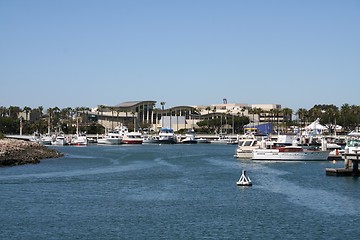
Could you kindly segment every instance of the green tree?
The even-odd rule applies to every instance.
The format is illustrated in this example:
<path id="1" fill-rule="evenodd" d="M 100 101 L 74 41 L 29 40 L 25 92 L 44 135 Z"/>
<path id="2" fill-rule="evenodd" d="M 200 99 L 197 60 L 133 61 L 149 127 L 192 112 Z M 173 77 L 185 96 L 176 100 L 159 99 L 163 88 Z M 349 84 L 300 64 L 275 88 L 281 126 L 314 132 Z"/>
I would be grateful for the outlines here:
<path id="1" fill-rule="evenodd" d="M 18 119 L 19 114 L 21 111 L 21 109 L 17 106 L 11 106 L 8 108 L 9 112 L 9 117 L 13 119 Z"/>
<path id="2" fill-rule="evenodd" d="M 282 109 L 283 119 L 283 123 L 285 126 L 285 132 L 287 132 L 288 131 L 289 123 L 292 119 L 293 110 L 289 108 L 284 108 Z"/>

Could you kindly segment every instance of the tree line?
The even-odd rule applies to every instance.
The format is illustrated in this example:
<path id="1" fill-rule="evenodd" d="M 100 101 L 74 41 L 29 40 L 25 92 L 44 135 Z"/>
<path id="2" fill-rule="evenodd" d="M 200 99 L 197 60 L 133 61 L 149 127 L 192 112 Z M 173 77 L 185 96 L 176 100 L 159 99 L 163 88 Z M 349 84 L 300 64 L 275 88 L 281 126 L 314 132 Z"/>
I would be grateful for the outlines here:
<path id="1" fill-rule="evenodd" d="M 289 126 L 296 126 L 302 128 L 318 119 L 320 124 L 328 127 L 331 131 L 335 131 L 336 125 L 342 126 L 344 133 L 349 132 L 358 128 L 360 123 L 360 106 L 355 105 L 343 104 L 340 108 L 332 104 L 318 104 L 309 109 L 300 108 L 295 112 L 289 108 L 277 109 L 273 109 L 269 111 L 265 111 L 261 109 L 253 109 L 250 111 L 252 114 L 256 114 L 260 116 L 268 116 L 270 122 L 276 123 L 284 129 L 288 129 Z M 279 119 L 277 116 L 282 116 L 282 122 L 278 123 Z"/>
<path id="2" fill-rule="evenodd" d="M 23 134 L 30 135 L 35 132 L 44 133 L 57 131 L 61 131 L 67 134 L 75 134 L 78 126 L 80 132 L 85 132 L 91 134 L 103 133 L 104 129 L 101 125 L 97 123 L 97 119 L 91 118 L 88 113 L 91 108 L 83 107 L 79 107 L 73 108 L 69 107 L 61 109 L 57 107 L 49 108 L 45 110 L 42 106 L 35 108 L 31 108 L 26 106 L 22 109 L 17 106 L 4 107 L 0 106 L 0 132 L 4 134 L 18 134 L 21 125 Z M 21 113 L 25 113 L 24 119 L 18 116 Z M 30 117 L 34 115 L 38 116 L 33 119 Z"/>
<path id="3" fill-rule="evenodd" d="M 273 109 L 266 111 L 260 108 L 248 109 L 248 115 L 244 116 L 245 109 L 235 115 L 227 113 L 217 117 L 202 120 L 197 124 L 203 132 L 216 133 L 222 132 L 224 126 L 230 127 L 236 133 L 240 133 L 243 126 L 254 120 L 257 115 L 257 119 L 261 118 L 265 121 L 274 123 L 277 127 L 287 131 L 290 126 L 294 126 L 303 127 L 319 118 L 322 125 L 326 125 L 331 128 L 335 128 L 335 124 L 343 127 L 344 131 L 347 132 L 358 128 L 360 121 L 360 106 L 355 105 L 343 104 L 340 108 L 331 104 L 318 104 L 309 109 L 301 108 L 295 112 L 289 108 Z M 22 125 L 23 134 L 31 134 L 35 132 L 44 133 L 51 131 L 61 130 L 66 134 L 74 134 L 78 123 L 81 132 L 85 132 L 91 134 L 99 134 L 104 133 L 104 129 L 101 125 L 97 123 L 97 117 L 93 118 L 88 114 L 91 108 L 85 107 L 79 107 L 73 108 L 69 107 L 61 109 L 57 107 L 49 108 L 45 110 L 42 106 L 35 108 L 26 107 L 22 108 L 15 106 L 6 107 L 0 106 L 0 132 L 6 134 L 15 134 L 19 132 L 20 125 Z M 35 120 L 23 121 L 19 116 L 20 113 L 25 113 L 25 119 L 30 119 L 29 113 L 39 115 Z"/>

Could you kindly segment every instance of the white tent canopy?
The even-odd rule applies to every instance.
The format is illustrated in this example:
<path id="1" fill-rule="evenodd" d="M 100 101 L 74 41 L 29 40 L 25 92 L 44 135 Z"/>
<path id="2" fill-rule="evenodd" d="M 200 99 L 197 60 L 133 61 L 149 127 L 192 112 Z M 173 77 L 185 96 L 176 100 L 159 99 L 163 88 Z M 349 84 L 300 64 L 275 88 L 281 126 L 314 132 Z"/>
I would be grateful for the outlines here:
<path id="1" fill-rule="evenodd" d="M 306 125 L 305 130 L 318 130 L 322 131 L 328 128 L 324 126 L 319 123 L 319 118 L 316 119 L 316 120 L 307 126 Z"/>

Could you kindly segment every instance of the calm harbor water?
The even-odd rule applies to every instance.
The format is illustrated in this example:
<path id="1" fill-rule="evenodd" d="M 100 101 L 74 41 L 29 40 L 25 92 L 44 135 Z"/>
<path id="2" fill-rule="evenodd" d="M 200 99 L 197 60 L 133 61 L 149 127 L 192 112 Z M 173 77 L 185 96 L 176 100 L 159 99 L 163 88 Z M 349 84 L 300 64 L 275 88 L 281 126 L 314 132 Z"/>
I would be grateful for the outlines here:
<path id="1" fill-rule="evenodd" d="M 360 232 L 359 226 L 360 188 L 359 179 L 350 177 L 333 177 L 325 176 L 325 168 L 334 166 L 332 162 L 253 162 L 246 160 L 238 160 L 233 157 L 236 145 L 223 145 L 200 144 L 196 145 L 163 145 L 59 147 L 56 148 L 67 155 L 63 158 L 43 160 L 40 164 L 0 168 L 0 218 L 1 224 L 0 239 L 203 239 L 358 239 Z M 243 168 L 253 181 L 253 187 L 237 187 L 236 183 Z M 336 162 L 336 166 L 341 166 L 343 162 Z"/>

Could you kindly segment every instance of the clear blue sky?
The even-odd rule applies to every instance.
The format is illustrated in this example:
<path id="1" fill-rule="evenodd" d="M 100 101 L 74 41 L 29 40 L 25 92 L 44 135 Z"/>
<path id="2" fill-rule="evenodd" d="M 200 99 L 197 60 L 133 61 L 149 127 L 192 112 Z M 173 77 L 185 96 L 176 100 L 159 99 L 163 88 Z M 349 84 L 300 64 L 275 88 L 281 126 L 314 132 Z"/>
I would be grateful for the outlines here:
<path id="1" fill-rule="evenodd" d="M 158 0 L 64 0 L 60 1 L 38 0 L 0 0 L 0 106 L 59 107 L 94 107 L 101 104 L 112 105 L 127 101 L 150 100 L 167 102 L 165 107 L 184 105 L 207 105 L 221 103 L 223 98 L 227 98 L 228 103 L 274 103 L 297 110 L 301 107 L 308 109 L 317 104 L 334 104 L 340 107 L 344 103 L 360 105 L 360 0 L 354 0 L 226 0 L 222 1 L 204 0 Z"/>

